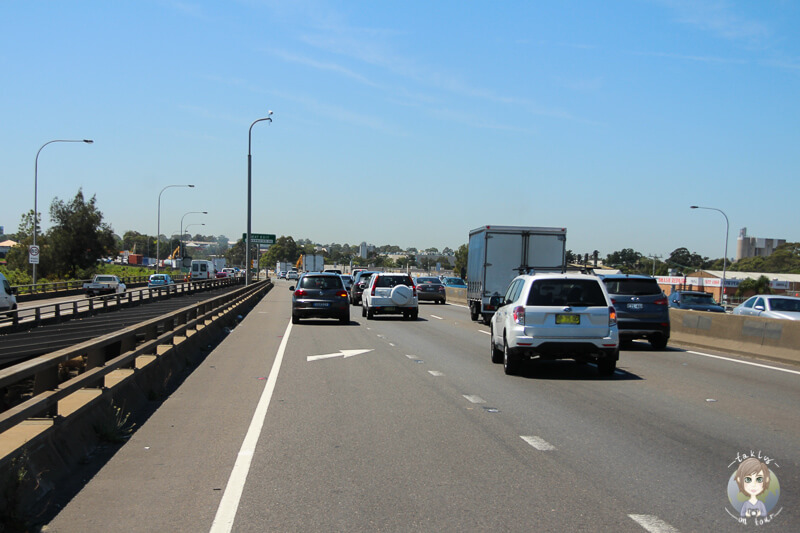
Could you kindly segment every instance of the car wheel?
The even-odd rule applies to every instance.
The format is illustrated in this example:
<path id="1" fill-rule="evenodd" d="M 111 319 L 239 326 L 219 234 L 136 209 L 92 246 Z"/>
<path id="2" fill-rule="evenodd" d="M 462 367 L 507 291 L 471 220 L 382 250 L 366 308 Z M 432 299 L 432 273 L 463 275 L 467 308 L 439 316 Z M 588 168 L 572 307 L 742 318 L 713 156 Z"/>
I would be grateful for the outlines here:
<path id="1" fill-rule="evenodd" d="M 476 305 L 472 304 L 471 306 L 470 304 L 470 317 L 472 321 L 477 321 L 479 316 L 479 312 Z"/>
<path id="2" fill-rule="evenodd" d="M 350 316 L 348 311 L 340 316 L 339 321 L 342 324 L 349 324 L 350 320 Z"/>
<path id="3" fill-rule="evenodd" d="M 366 317 L 367 315 L 366 311 L 366 307 L 362 305 L 361 309 L 362 313 L 362 317 Z"/>
<path id="4" fill-rule="evenodd" d="M 656 335 L 648 339 L 651 346 L 654 350 L 664 350 L 666 347 L 668 342 L 668 338 L 663 335 Z"/>
<path id="5" fill-rule="evenodd" d="M 366 311 L 366 315 L 367 319 L 373 319 L 374 317 L 374 310 L 370 308 L 367 308 Z"/>
<path id="6" fill-rule="evenodd" d="M 418 310 L 419 309 L 415 309 L 411 314 L 411 319 L 413 320 L 417 320 L 419 315 Z"/>
<path id="7" fill-rule="evenodd" d="M 506 375 L 514 375 L 518 373 L 519 369 L 519 362 L 518 358 L 511 350 L 508 346 L 506 339 L 504 335 L 503 344 L 503 359 L 504 371 Z"/>
<path id="8" fill-rule="evenodd" d="M 498 349 L 494 341 L 493 330 L 490 336 L 490 347 L 491 359 L 492 363 L 498 364 L 503 362 L 504 358 L 502 350 Z"/>
<path id="9" fill-rule="evenodd" d="M 292 316 L 291 322 L 292 320 L 292 324 L 298 324 L 300 321 L 300 317 L 294 314 Z"/>

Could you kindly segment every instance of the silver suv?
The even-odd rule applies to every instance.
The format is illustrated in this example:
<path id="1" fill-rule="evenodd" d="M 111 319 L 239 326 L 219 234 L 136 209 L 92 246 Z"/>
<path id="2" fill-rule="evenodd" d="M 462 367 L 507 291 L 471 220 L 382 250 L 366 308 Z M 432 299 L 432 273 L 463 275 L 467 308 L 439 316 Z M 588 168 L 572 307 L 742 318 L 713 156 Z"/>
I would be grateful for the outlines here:
<path id="1" fill-rule="evenodd" d="M 368 284 L 364 289 L 362 296 L 362 316 L 372 319 L 377 314 L 402 314 L 404 318 L 414 320 L 418 319 L 418 298 L 417 291 L 409 275 L 405 274 L 383 273 L 376 273 L 371 276 Z"/>
<path id="2" fill-rule="evenodd" d="M 619 335 L 615 310 L 603 283 L 594 275 L 568 274 L 553 274 L 521 275 L 512 280 L 504 296 L 494 296 L 492 302 L 498 309 L 491 320 L 490 348 L 492 362 L 503 363 L 506 374 L 517 374 L 523 359 L 571 359 L 596 363 L 601 375 L 613 375 L 619 355 Z"/>

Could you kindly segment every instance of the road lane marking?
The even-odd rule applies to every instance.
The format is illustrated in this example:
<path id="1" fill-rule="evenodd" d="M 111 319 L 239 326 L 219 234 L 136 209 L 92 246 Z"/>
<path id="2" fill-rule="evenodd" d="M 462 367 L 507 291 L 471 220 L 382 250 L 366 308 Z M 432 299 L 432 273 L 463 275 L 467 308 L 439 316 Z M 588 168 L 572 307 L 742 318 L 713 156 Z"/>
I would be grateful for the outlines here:
<path id="1" fill-rule="evenodd" d="M 800 375 L 800 371 L 790 370 L 763 364 L 746 361 L 720 356 L 693 351 L 687 351 L 687 353 L 713 358 L 729 361 L 737 363 L 759 367 L 789 373 Z"/>
<path id="2" fill-rule="evenodd" d="M 445 375 L 442 373 L 444 372 L 439 371 L 432 370 L 427 372 L 433 376 L 438 377 Z"/>
<path id="3" fill-rule="evenodd" d="M 292 327 L 293 323 L 289 322 L 285 331 L 265 386 L 237 457 L 209 533 L 228 533 L 232 530 L 234 521 L 254 453 L 274 390 Z"/>
<path id="4" fill-rule="evenodd" d="M 536 436 L 520 436 L 523 440 L 536 449 L 542 451 L 549 451 L 557 449 L 552 445 L 540 437 Z"/>
<path id="5" fill-rule="evenodd" d="M 463 397 L 472 403 L 477 404 L 482 403 L 486 403 L 486 401 L 479 396 L 475 395 L 462 395 Z"/>
<path id="6" fill-rule="evenodd" d="M 405 356 L 410 359 L 412 360 L 417 359 L 417 357 L 416 355 L 412 355 L 406 354 Z"/>
<path id="7" fill-rule="evenodd" d="M 653 515 L 643 515 L 632 514 L 627 515 L 650 533 L 679 533 L 679 530 Z"/>
<path id="8" fill-rule="evenodd" d="M 436 319 L 443 320 L 443 318 L 436 315 L 430 315 L 431 317 Z"/>
<path id="9" fill-rule="evenodd" d="M 340 350 L 339 352 L 312 356 L 307 356 L 307 362 L 331 358 L 340 357 L 347 358 L 366 353 L 373 351 L 373 349 L 354 349 L 350 350 Z"/>
<path id="10" fill-rule="evenodd" d="M 491 333 L 487 331 L 483 330 L 477 330 L 481 333 L 488 334 L 486 335 L 491 335 Z"/>

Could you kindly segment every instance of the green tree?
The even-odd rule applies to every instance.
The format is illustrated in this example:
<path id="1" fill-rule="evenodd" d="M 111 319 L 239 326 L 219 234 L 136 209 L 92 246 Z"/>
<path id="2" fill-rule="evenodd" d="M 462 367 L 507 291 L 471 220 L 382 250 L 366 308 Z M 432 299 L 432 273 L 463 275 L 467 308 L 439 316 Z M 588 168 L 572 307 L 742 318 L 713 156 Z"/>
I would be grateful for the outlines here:
<path id="1" fill-rule="evenodd" d="M 454 270 L 457 276 L 466 276 L 467 267 L 468 261 L 468 244 L 461 244 L 455 252 L 455 261 Z"/>
<path id="2" fill-rule="evenodd" d="M 624 249 L 619 251 L 616 251 L 606 256 L 606 258 L 604 262 L 606 266 L 617 268 L 626 273 L 636 273 L 643 254 L 629 248 Z M 584 258 L 579 258 L 580 262 L 584 260 Z"/>
<path id="3" fill-rule="evenodd" d="M 771 294 L 770 281 L 767 276 L 762 275 L 756 280 L 749 278 L 741 281 L 736 291 L 736 296 L 739 297 L 749 296 L 755 294 Z"/>
<path id="4" fill-rule="evenodd" d="M 95 271 L 98 259 L 110 255 L 116 255 L 114 248 L 114 235 L 110 225 L 104 222 L 102 212 L 97 208 L 96 195 L 86 202 L 81 188 L 69 203 L 55 198 L 50 206 L 50 216 L 54 224 L 47 233 L 49 243 L 43 259 L 47 272 L 62 277 L 87 277 Z"/>
<path id="5" fill-rule="evenodd" d="M 265 266 L 273 268 L 278 261 L 287 261 L 294 265 L 302 252 L 298 249 L 298 245 L 291 236 L 281 236 L 276 241 L 268 250 L 264 256 Z"/>

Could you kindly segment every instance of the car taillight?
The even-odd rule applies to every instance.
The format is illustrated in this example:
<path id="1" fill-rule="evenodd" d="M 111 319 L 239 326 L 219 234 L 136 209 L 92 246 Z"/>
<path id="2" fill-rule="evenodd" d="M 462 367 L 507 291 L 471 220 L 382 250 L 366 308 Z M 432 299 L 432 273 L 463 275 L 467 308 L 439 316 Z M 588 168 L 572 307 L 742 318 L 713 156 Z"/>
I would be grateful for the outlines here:
<path id="1" fill-rule="evenodd" d="M 512 315 L 513 319 L 517 324 L 525 326 L 525 307 L 521 306 L 518 306 L 513 309 Z"/>
<path id="2" fill-rule="evenodd" d="M 417 296 L 417 290 L 416 286 L 412 284 L 411 286 L 412 290 L 412 294 L 414 298 L 415 297 Z"/>
<path id="3" fill-rule="evenodd" d="M 611 326 L 616 325 L 617 321 L 617 316 L 615 308 L 611 305 L 609 308 L 609 326 Z"/>
<path id="4" fill-rule="evenodd" d="M 445 292 L 445 290 L 444 286 L 439 286 L 438 288 L 439 292 Z"/>
<path id="5" fill-rule="evenodd" d="M 617 301 L 616 300 L 612 298 L 611 301 L 612 304 L 615 305 L 617 304 Z"/>
<path id="6" fill-rule="evenodd" d="M 375 294 L 376 287 L 377 283 L 376 283 L 372 285 L 371 291 L 371 295 L 374 296 Z"/>
<path id="7" fill-rule="evenodd" d="M 668 301 L 666 298 L 662 298 L 652 302 L 656 305 L 662 305 L 666 306 L 668 305 Z"/>
<path id="8" fill-rule="evenodd" d="M 307 295 L 306 291 L 303 289 L 297 289 L 294 294 L 296 295 L 294 296 L 298 296 L 302 297 Z"/>
<path id="9" fill-rule="evenodd" d="M 342 298 L 348 298 L 348 293 L 345 291 L 339 291 L 336 295 Z"/>

